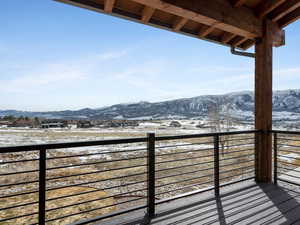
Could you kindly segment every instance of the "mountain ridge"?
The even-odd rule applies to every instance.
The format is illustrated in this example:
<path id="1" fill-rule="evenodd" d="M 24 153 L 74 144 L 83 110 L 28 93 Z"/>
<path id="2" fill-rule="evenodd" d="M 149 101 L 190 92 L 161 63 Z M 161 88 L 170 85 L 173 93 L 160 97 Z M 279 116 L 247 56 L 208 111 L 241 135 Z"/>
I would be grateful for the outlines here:
<path id="1" fill-rule="evenodd" d="M 46 112 L 38 112 L 11 110 L 0 110 L 0 116 L 10 115 L 17 116 L 39 117 L 48 118 L 71 119 L 157 119 L 180 118 L 202 118 L 207 116 L 211 109 L 218 109 L 221 114 L 228 113 L 232 116 L 244 120 L 253 120 L 254 102 L 254 95 L 252 91 L 243 91 L 239 92 L 232 92 L 227 94 L 215 95 L 204 95 L 188 98 L 183 98 L 158 102 L 151 102 L 143 101 L 135 103 L 121 103 L 110 106 L 91 109 L 93 108 L 85 108 L 77 110 L 50 111 Z M 300 118 L 300 89 L 290 89 L 286 90 L 273 91 L 273 110 L 275 118 L 280 119 L 288 118 L 289 119 L 293 118 L 295 119 Z"/>

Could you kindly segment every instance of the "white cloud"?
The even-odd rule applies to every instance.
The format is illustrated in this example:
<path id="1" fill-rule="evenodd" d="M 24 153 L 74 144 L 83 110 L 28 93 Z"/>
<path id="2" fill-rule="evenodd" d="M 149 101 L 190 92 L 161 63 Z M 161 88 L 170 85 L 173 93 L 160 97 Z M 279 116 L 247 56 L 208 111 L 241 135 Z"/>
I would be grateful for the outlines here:
<path id="1" fill-rule="evenodd" d="M 6 84 L 0 90 L 0 92 L 9 93 L 27 93 L 38 92 L 41 90 L 45 90 L 45 88 L 54 88 L 57 84 L 70 83 L 78 83 L 92 75 L 94 70 L 99 67 L 99 63 L 103 63 L 108 60 L 118 59 L 127 55 L 127 51 L 123 51 L 115 52 L 108 52 L 99 54 L 95 54 L 87 56 L 72 60 L 65 60 L 65 62 L 50 63 L 45 62 L 44 64 L 30 65 L 23 66 L 19 65 L 16 69 L 19 69 L 18 73 L 23 75 L 21 76 L 17 76 L 13 79 L 0 80 L 0 82 Z"/>
<path id="2" fill-rule="evenodd" d="M 225 92 L 223 88 L 219 88 L 215 85 L 215 81 L 205 79 L 205 82 L 194 81 L 195 78 L 187 71 L 182 70 L 182 72 L 178 71 L 179 70 L 174 63 L 166 60 L 156 60 L 147 62 L 141 65 L 129 67 L 124 71 L 112 74 L 113 79 L 117 82 L 124 82 L 142 94 L 135 96 L 131 96 L 130 101 L 139 101 L 143 100 L 150 101 L 159 101 L 191 97 L 208 94 L 221 94 Z M 242 77 L 232 76 L 231 79 L 237 78 L 238 79 L 244 79 L 248 77 L 244 74 Z M 184 82 L 177 81 L 182 79 L 182 77 L 186 77 Z M 224 80 L 220 80 L 217 82 L 224 82 Z M 191 81 L 189 83 L 189 76 Z"/>
<path id="3" fill-rule="evenodd" d="M 128 53 L 128 51 L 126 50 L 121 50 L 123 51 L 115 52 L 109 52 L 101 54 L 100 53 L 97 57 L 96 55 L 96 58 L 103 61 L 106 60 L 118 59 L 123 57 L 127 55 Z"/>
<path id="4" fill-rule="evenodd" d="M 16 94 L 15 96 L 23 96 L 30 100 L 32 96 L 40 95 L 42 99 L 40 102 L 29 100 L 27 104 L 32 104 L 36 103 L 36 108 L 40 108 L 44 103 L 53 101 L 56 107 L 67 107 L 67 105 L 84 106 L 94 107 L 104 104 L 108 105 L 125 101 L 158 101 L 212 94 L 221 94 L 229 92 L 253 89 L 254 83 L 254 72 L 252 67 L 247 65 L 238 67 L 224 66 L 210 66 L 196 67 L 189 69 L 172 59 L 162 58 L 158 58 L 147 60 L 148 57 L 144 57 L 134 62 L 130 57 L 136 55 L 131 51 L 125 50 L 88 54 L 84 56 L 76 56 L 72 59 L 68 59 L 58 62 L 46 62 L 43 64 L 37 63 L 37 65 L 23 65 L 19 63 L 14 70 L 13 76 L 0 77 L 0 81 L 3 85 L 0 89 L 0 94 Z M 291 79 L 297 75 L 300 75 L 300 68 L 295 67 L 278 70 L 274 70 L 274 77 L 279 76 L 275 79 L 282 80 L 287 77 Z M 17 102 L 17 97 L 13 101 L 5 100 L 8 102 Z M 283 86 L 282 81 L 279 85 Z"/>
<path id="5" fill-rule="evenodd" d="M 300 67 L 295 67 L 291 68 L 286 68 L 282 69 L 274 70 L 274 76 L 296 76 L 294 75 L 299 76 L 300 74 Z"/>
<path id="6" fill-rule="evenodd" d="M 299 89 L 299 81 L 300 71 L 300 67 L 292 67 L 290 68 L 286 68 L 275 70 L 274 71 L 273 81 L 275 90 L 294 89 Z"/>
<path id="7" fill-rule="evenodd" d="M 159 78 L 162 73 L 167 72 L 164 68 L 168 68 L 169 65 L 166 62 L 158 60 L 157 61 L 153 61 L 147 62 L 141 65 L 133 65 L 127 68 L 124 71 L 113 74 L 113 77 L 118 80 L 120 80 L 136 87 L 148 87 L 154 85 L 157 81 L 158 83 L 157 78 Z"/>
<path id="8" fill-rule="evenodd" d="M 58 83 L 67 82 L 74 80 L 80 80 L 84 79 L 87 75 L 84 71 L 81 71 L 74 67 L 68 65 L 60 64 L 51 64 L 49 65 L 44 65 L 43 67 L 33 71 L 28 71 L 26 72 L 28 75 L 21 76 L 11 80 L 0 82 L 6 84 L 1 90 L 1 91 L 13 93 L 25 93 L 40 90 L 50 85 L 54 85 Z"/>
<path id="9" fill-rule="evenodd" d="M 226 73 L 233 72 L 249 72 L 254 68 L 250 65 L 246 65 L 248 66 L 237 66 L 233 67 L 227 66 L 213 66 L 207 67 L 205 66 L 201 67 L 197 67 L 191 68 L 191 72 L 211 73 L 215 73 L 226 72 Z"/>

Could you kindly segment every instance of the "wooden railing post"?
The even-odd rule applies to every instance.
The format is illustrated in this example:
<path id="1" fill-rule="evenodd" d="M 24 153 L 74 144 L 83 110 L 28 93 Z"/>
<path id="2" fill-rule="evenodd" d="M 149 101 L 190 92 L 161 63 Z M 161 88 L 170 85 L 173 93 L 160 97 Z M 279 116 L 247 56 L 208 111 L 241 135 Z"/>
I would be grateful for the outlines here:
<path id="1" fill-rule="evenodd" d="M 39 220 L 39 225 L 45 225 L 46 217 L 46 149 L 41 149 L 39 152 L 39 215 L 38 222 Z"/>
<path id="2" fill-rule="evenodd" d="M 214 183 L 215 195 L 218 196 L 219 196 L 220 192 L 219 174 L 219 135 L 215 135 L 214 138 Z"/>
<path id="3" fill-rule="evenodd" d="M 154 218 L 155 214 L 155 134 L 153 133 L 148 133 L 147 135 L 148 139 L 147 143 L 148 157 L 148 164 L 147 162 L 148 170 L 147 172 L 148 176 L 148 187 L 147 206 L 147 215 L 150 219 L 153 218 Z"/>

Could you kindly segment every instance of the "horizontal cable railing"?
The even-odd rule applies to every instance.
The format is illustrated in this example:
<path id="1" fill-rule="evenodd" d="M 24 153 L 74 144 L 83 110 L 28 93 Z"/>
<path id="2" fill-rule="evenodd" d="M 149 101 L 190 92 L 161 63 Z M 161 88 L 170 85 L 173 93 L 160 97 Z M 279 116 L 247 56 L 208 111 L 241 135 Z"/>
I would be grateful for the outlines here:
<path id="1" fill-rule="evenodd" d="M 217 196 L 223 186 L 254 178 L 255 172 L 255 135 L 259 131 L 236 131 L 232 132 L 169 136 L 156 136 L 151 133 L 147 137 L 139 138 L 50 144 L 4 147 L 0 147 L 0 223 L 31 224 L 86 224 L 136 210 L 145 209 L 149 218 L 153 217 L 158 204 L 199 192 L 213 190 Z"/>
<path id="2" fill-rule="evenodd" d="M 280 131 L 276 130 L 272 131 L 273 135 L 273 154 L 274 152 L 273 159 L 274 165 L 273 167 L 274 183 L 280 181 L 300 186 L 300 132 L 296 131 Z"/>

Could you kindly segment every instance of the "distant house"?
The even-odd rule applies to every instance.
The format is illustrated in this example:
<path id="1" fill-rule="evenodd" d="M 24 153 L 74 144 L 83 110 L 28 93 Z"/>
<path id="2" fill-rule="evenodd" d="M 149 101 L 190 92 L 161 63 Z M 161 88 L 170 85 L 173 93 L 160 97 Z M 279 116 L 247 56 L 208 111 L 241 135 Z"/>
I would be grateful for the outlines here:
<path id="1" fill-rule="evenodd" d="M 86 120 L 88 121 L 78 121 L 77 124 L 77 128 L 89 128 L 93 127 L 93 123 L 92 125 L 91 121 L 90 121 Z"/>
<path id="2" fill-rule="evenodd" d="M 107 121 L 104 121 L 100 124 L 97 126 L 107 128 L 126 127 L 134 127 L 139 126 L 139 123 L 137 121 L 131 120 L 111 120 Z"/>
<path id="3" fill-rule="evenodd" d="M 201 122 L 199 122 L 196 126 L 196 128 L 206 128 L 207 126 L 205 123 Z"/>
<path id="4" fill-rule="evenodd" d="M 19 119 L 12 122 L 12 123 L 7 126 L 9 127 L 33 127 L 33 122 L 31 120 Z"/>
<path id="5" fill-rule="evenodd" d="M 199 128 L 210 129 L 214 129 L 215 127 L 215 126 L 207 124 L 199 124 L 195 126 L 197 127 L 195 128 Z"/>
<path id="6" fill-rule="evenodd" d="M 50 128 L 64 128 L 68 126 L 68 122 L 64 120 L 45 120 L 41 122 L 41 128 L 45 128 L 43 129 Z"/>
<path id="7" fill-rule="evenodd" d="M 130 120 L 126 120 L 125 122 L 125 126 L 135 127 L 140 125 L 139 124 L 138 121 Z"/>
<path id="8" fill-rule="evenodd" d="M 5 121 L 0 121 L 0 127 L 7 127 L 11 126 L 13 122 L 9 121 L 7 121 L 3 120 Z"/>
<path id="9" fill-rule="evenodd" d="M 181 124 L 177 121 L 172 121 L 169 126 L 172 127 L 181 127 Z"/>

